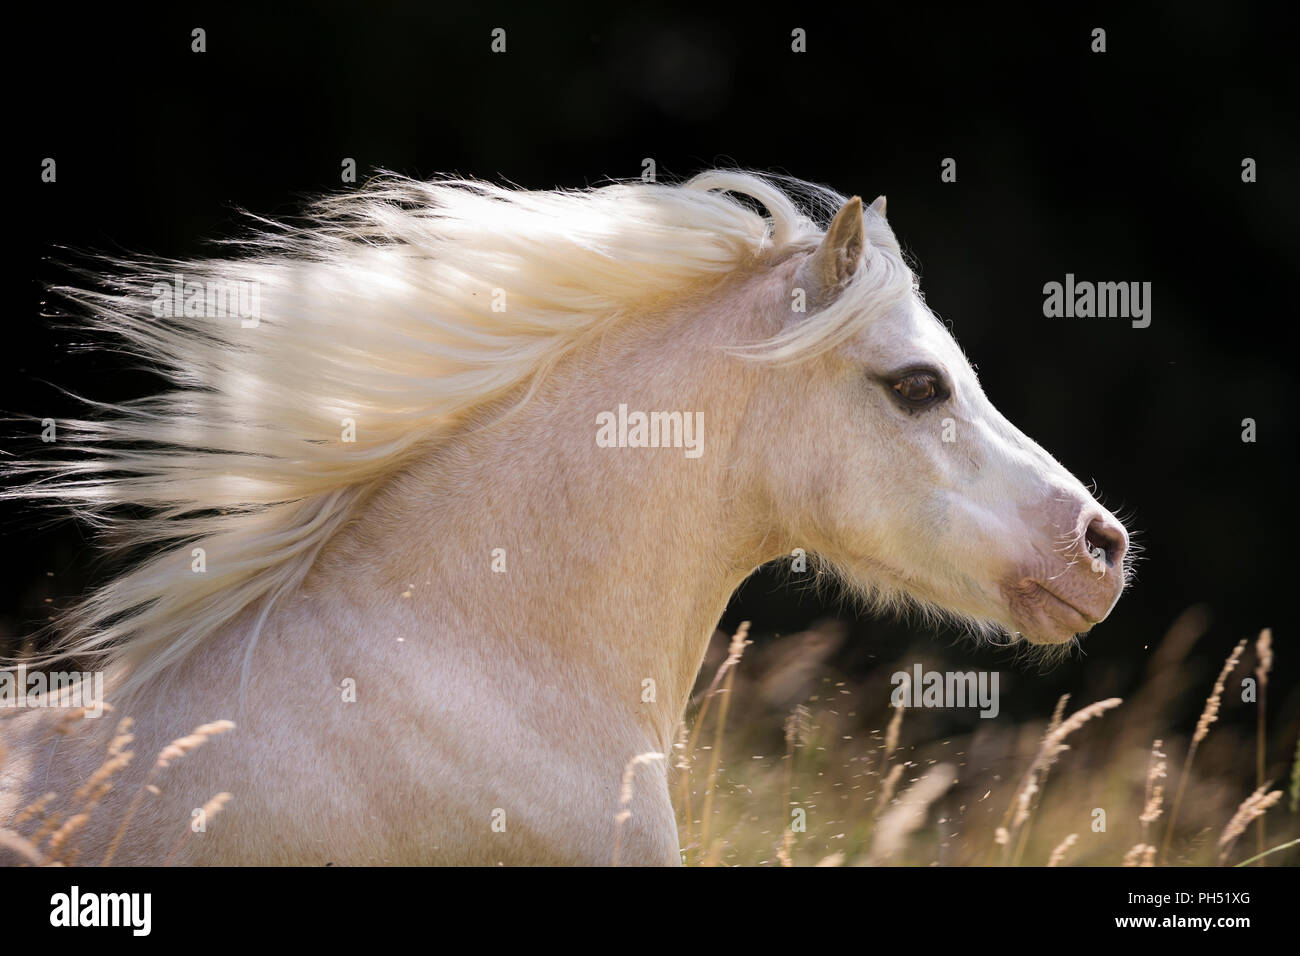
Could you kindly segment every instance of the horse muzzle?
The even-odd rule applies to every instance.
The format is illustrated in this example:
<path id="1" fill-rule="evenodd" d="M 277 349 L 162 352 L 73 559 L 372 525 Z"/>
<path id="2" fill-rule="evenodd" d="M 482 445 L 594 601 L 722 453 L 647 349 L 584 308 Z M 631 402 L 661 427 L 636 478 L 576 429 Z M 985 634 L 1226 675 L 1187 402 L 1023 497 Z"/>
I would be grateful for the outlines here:
<path id="1" fill-rule="evenodd" d="M 1066 553 L 1044 567 L 1025 569 L 1002 588 L 1015 629 L 1031 643 L 1048 644 L 1063 643 L 1088 630 L 1105 619 L 1116 604 L 1125 586 L 1125 561 L 1129 545 L 1128 534 L 1118 520 L 1107 512 L 1098 512 L 1080 521 L 1079 530 Z"/>

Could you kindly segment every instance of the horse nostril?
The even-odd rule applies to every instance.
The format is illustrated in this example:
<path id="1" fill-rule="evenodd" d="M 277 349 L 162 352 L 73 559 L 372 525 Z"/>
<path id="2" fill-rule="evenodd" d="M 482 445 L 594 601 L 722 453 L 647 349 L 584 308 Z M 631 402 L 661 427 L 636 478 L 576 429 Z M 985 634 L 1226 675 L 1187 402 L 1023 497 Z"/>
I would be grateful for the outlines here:
<path id="1" fill-rule="evenodd" d="M 1127 535 L 1122 526 L 1111 519 L 1098 517 L 1089 522 L 1085 535 L 1085 546 L 1090 556 L 1097 558 L 1103 557 L 1107 565 L 1113 567 L 1121 562 L 1127 550 Z"/>

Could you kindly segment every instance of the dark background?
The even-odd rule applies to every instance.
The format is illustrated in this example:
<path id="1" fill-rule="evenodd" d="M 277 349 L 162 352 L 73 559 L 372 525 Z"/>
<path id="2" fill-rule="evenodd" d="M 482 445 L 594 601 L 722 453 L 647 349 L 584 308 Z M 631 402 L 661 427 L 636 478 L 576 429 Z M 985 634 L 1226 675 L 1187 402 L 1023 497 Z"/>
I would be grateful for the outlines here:
<path id="1" fill-rule="evenodd" d="M 638 5 L 439 4 L 175 5 L 155 13 L 81 12 L 46 3 L 10 41 L 31 59 L 10 81 L 18 134 L 6 161 L 31 213 L 12 254 L 26 264 L 0 364 L 0 410 L 43 418 L 77 411 L 55 385 L 101 400 L 144 394 L 157 384 L 111 355 L 88 355 L 41 316 L 42 284 L 68 278 L 59 265 L 76 250 L 194 255 L 241 230 L 239 208 L 270 216 L 296 213 L 304 196 L 338 188 L 341 158 L 355 157 L 361 178 L 380 167 L 416 176 L 453 172 L 544 189 L 640 175 L 642 158 L 653 157 L 662 179 L 721 164 L 780 171 L 870 198 L 886 192 L 892 224 L 921 271 L 927 298 L 973 359 L 992 402 L 1128 519 L 1146 551 L 1135 586 L 1074 658 L 1020 685 L 1003 710 L 1043 711 L 1063 691 L 1122 694 L 1140 679 L 1151 648 L 1180 611 L 1203 603 L 1212 624 L 1187 661 L 1206 690 L 1233 641 L 1272 625 L 1279 651 L 1273 696 L 1284 722 L 1296 719 L 1294 628 L 1296 517 L 1293 351 L 1297 150 L 1295 42 L 1266 6 L 1176 4 L 1161 10 L 931 11 L 874 4 L 837 18 L 792 6 L 779 13 Z M 0 638 L 25 633 L 96 578 L 83 529 L 43 526 L 12 506 L 3 509 Z M 790 632 L 830 613 L 850 622 L 853 633 L 835 663 L 850 674 L 907 645 L 917 626 L 865 617 L 762 575 L 745 585 L 723 624 L 751 618 L 759 635 Z M 1126 319 L 1044 319 L 1042 285 L 1070 272 L 1083 280 L 1152 282 L 1153 324 L 1134 330 Z M 964 666 L 1016 668 L 1005 653 L 959 645 L 944 631 L 933 644 Z M 39 451 L 34 423 L 5 426 L 4 452 Z M 39 161 L 57 159 L 58 184 L 39 182 Z M 206 28 L 208 52 L 190 53 L 190 28 Z M 490 30 L 507 29 L 508 53 L 489 52 Z M 1107 29 L 1107 53 L 1090 53 L 1092 27 Z M 790 52 L 792 28 L 807 29 L 808 53 Z M 940 182 L 942 158 L 957 159 L 957 183 Z M 1241 160 L 1258 161 L 1258 183 L 1241 182 Z M 1257 443 L 1239 440 L 1244 417 L 1257 420 Z"/>

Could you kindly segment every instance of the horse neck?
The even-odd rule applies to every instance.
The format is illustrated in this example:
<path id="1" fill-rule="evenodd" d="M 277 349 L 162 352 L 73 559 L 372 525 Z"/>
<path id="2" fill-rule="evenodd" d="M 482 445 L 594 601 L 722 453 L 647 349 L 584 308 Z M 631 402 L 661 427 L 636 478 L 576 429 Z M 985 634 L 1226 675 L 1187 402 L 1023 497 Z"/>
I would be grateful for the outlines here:
<path id="1" fill-rule="evenodd" d="M 610 720 L 630 716 L 657 747 L 668 748 L 714 628 L 732 592 L 756 565 L 780 552 L 751 512 L 734 437 L 757 373 L 718 350 L 728 323 L 696 314 L 627 324 L 562 360 L 528 402 L 492 423 L 477 422 L 382 487 L 322 562 L 312 590 L 357 601 L 397 603 L 428 645 L 442 648 L 468 641 L 476 660 L 514 667 L 529 687 L 570 687 L 589 706 L 603 700 Z M 609 448 L 596 445 L 597 412 L 617 410 L 620 403 L 638 411 L 704 412 L 703 453 L 688 459 L 683 448 Z M 430 656 L 431 669 L 450 658 L 444 653 Z"/>

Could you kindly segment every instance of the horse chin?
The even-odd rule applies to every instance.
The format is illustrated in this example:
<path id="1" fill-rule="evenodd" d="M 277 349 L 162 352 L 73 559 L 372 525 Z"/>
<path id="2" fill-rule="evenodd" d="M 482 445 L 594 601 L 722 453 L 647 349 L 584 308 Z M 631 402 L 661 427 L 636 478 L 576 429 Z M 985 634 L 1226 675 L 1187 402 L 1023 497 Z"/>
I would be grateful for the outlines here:
<path id="1" fill-rule="evenodd" d="M 1021 631 L 1019 635 L 1031 645 L 1043 647 L 1055 647 L 1062 646 L 1086 635 L 1087 631 L 1060 631 L 1053 633 L 1043 632 Z"/>
<path id="2" fill-rule="evenodd" d="M 1015 631 L 1033 645 L 1058 645 L 1068 643 L 1085 634 L 1099 621 L 1091 617 L 1064 598 L 1035 581 L 1025 581 L 1010 589 L 1008 604 Z"/>

